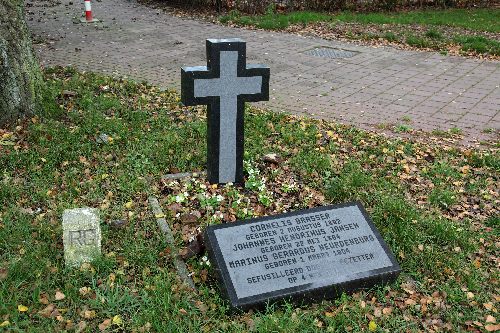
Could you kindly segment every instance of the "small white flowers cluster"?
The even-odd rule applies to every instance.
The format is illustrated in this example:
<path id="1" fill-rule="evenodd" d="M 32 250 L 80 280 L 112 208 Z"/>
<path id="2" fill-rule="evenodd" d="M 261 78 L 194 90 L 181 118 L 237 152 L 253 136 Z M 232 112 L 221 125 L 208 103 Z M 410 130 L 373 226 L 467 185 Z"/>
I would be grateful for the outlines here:
<path id="1" fill-rule="evenodd" d="M 211 264 L 208 258 L 206 257 L 208 256 L 204 256 L 201 258 L 200 265 L 204 266 L 202 265 L 210 266 Z"/>
<path id="2" fill-rule="evenodd" d="M 292 180 L 288 183 L 284 183 L 282 186 L 282 188 L 283 192 L 288 193 L 295 192 L 298 188 L 297 184 L 296 184 L 295 180 L 291 179 Z"/>
<path id="3" fill-rule="evenodd" d="M 188 192 L 184 192 L 182 193 L 181 193 L 175 196 L 175 202 L 180 203 L 181 203 L 185 202 L 188 197 L 189 197 L 189 193 Z"/>
<path id="4" fill-rule="evenodd" d="M 272 197 L 269 193 L 266 188 L 266 180 L 264 177 L 260 177 L 260 171 L 256 168 L 253 167 L 250 161 L 245 161 L 244 164 L 246 170 L 249 175 L 247 182 L 245 184 L 245 188 L 259 192 L 258 197 L 260 203 L 267 207 L 272 203 Z"/>

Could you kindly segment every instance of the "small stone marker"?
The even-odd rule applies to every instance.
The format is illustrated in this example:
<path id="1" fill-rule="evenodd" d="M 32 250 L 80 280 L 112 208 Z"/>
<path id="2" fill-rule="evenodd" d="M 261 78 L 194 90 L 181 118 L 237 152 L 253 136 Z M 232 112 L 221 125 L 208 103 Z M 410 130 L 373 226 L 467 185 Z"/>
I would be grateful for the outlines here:
<path id="1" fill-rule="evenodd" d="M 315 300 L 335 297 L 341 293 L 388 282 L 396 278 L 400 271 L 400 267 L 360 203 L 348 203 L 342 205 L 317 208 L 274 216 L 207 227 L 205 239 L 210 258 L 216 270 L 221 287 L 232 307 L 244 310 L 282 299 Z"/>
<path id="2" fill-rule="evenodd" d="M 93 208 L 78 208 L 65 210 L 63 214 L 63 237 L 65 260 L 66 265 L 71 267 L 78 266 L 85 262 L 90 262 L 100 256 L 101 252 L 101 234 L 98 210 Z"/>
<path id="3" fill-rule="evenodd" d="M 193 105 L 207 104 L 207 177 L 210 183 L 243 183 L 244 123 L 244 106 L 246 101 L 261 101 L 269 99 L 269 85 L 270 71 L 269 67 L 262 65 L 246 65 L 246 44 L 243 40 L 235 38 L 233 39 L 210 39 L 206 40 L 207 58 L 207 66 L 185 67 L 181 68 L 181 98 L 183 103 L 188 106 Z"/>

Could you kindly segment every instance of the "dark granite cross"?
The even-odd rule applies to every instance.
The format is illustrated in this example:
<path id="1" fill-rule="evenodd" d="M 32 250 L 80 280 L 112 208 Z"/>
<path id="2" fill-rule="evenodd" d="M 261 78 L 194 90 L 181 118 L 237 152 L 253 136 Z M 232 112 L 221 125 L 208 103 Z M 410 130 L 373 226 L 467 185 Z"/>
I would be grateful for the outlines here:
<path id="1" fill-rule="evenodd" d="M 181 68 L 181 100 L 186 105 L 194 105 L 207 104 L 207 175 L 210 183 L 243 183 L 244 126 L 244 110 L 245 102 L 269 100 L 270 67 L 262 65 L 246 65 L 246 45 L 243 40 L 235 38 L 233 39 L 210 39 L 206 40 L 207 58 L 207 66 L 185 67 Z"/>

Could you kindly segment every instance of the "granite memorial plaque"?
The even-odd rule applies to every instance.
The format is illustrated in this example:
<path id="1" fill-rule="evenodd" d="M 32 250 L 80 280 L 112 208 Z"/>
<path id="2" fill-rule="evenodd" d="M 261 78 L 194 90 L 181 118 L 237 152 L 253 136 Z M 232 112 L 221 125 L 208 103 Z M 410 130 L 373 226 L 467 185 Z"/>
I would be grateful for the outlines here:
<path id="1" fill-rule="evenodd" d="M 399 274 L 400 268 L 392 253 L 383 240 L 360 203 L 348 203 L 342 205 L 322 207 L 280 215 L 207 227 L 205 239 L 210 259 L 216 270 L 222 291 L 229 300 L 232 307 L 244 310 L 282 299 L 313 300 L 332 298 L 342 293 L 391 281 Z"/>
<path id="2" fill-rule="evenodd" d="M 206 40 L 207 60 L 207 66 L 185 67 L 181 68 L 181 99 L 184 105 L 194 105 L 207 104 L 207 177 L 210 183 L 243 183 L 244 124 L 244 110 L 245 102 L 269 100 L 269 87 L 270 69 L 263 65 L 246 65 L 246 45 L 244 41 L 237 38 L 231 39 L 210 39 Z"/>
<path id="3" fill-rule="evenodd" d="M 79 266 L 85 262 L 90 262 L 101 255 L 101 235 L 99 215 L 97 209 L 91 208 L 76 208 L 63 211 L 63 236 L 64 254 L 66 266 L 70 267 Z"/>

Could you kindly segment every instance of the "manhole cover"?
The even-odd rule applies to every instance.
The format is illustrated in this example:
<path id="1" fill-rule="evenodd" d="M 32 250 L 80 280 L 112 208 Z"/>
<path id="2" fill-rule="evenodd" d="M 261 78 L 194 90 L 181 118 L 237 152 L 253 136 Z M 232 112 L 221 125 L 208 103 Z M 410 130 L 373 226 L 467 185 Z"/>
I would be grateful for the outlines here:
<path id="1" fill-rule="evenodd" d="M 355 56 L 358 52 L 332 48 L 326 47 L 319 47 L 303 52 L 306 54 L 318 57 L 330 58 L 334 59 L 343 58 L 349 58 Z"/>

